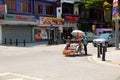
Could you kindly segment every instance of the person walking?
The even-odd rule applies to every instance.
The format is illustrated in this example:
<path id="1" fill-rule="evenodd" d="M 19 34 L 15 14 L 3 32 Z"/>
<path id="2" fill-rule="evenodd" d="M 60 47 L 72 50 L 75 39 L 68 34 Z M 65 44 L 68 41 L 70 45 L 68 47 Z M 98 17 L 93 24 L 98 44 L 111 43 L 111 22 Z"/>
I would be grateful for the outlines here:
<path id="1" fill-rule="evenodd" d="M 82 40 L 84 47 L 85 55 L 87 55 L 87 46 L 88 42 L 86 37 L 84 35 Z"/>

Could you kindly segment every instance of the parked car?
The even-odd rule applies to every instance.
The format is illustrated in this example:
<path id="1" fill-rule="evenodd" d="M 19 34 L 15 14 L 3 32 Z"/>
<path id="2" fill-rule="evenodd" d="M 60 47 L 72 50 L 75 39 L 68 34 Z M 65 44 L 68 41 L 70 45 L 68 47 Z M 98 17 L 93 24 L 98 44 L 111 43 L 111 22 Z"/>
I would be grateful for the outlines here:
<path id="1" fill-rule="evenodd" d="M 115 43 L 115 39 L 114 34 L 110 33 L 102 33 L 104 34 L 100 34 L 98 38 L 93 40 L 93 46 L 96 47 L 98 43 L 101 43 L 106 45 L 107 46 L 114 45 Z"/>
<path id="2" fill-rule="evenodd" d="M 98 36 L 95 35 L 91 32 L 85 32 L 85 34 L 88 40 L 88 42 L 92 42 L 93 40 L 94 39 Z"/>

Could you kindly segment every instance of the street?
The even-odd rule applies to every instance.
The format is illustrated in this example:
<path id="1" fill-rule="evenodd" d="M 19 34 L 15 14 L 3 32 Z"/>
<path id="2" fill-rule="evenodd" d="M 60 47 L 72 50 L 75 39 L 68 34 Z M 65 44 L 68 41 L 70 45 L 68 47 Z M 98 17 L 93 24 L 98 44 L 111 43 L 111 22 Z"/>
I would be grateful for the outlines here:
<path id="1" fill-rule="evenodd" d="M 41 46 L 41 45 L 26 47 L 7 46 L 4 46 L 0 45 L 0 80 L 42 80 L 40 79 L 45 80 L 120 80 L 120 69 L 118 68 L 96 63 L 90 61 L 88 58 L 96 53 L 97 53 L 97 48 L 95 47 L 90 43 L 88 45 L 88 56 L 82 55 L 79 56 L 65 57 L 62 55 L 62 49 L 64 48 L 65 44 L 54 45 L 50 46 L 44 45 Z"/>

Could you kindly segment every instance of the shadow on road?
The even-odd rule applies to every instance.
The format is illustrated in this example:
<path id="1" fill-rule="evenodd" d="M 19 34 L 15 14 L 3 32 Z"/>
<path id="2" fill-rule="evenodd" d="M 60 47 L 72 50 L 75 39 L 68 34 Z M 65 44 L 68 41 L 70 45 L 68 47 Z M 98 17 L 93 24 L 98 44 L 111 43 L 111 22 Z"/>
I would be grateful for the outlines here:
<path id="1" fill-rule="evenodd" d="M 92 54 L 86 54 L 88 55 L 83 54 L 80 54 L 76 55 L 70 55 L 66 57 L 85 57 L 92 56 Z"/>

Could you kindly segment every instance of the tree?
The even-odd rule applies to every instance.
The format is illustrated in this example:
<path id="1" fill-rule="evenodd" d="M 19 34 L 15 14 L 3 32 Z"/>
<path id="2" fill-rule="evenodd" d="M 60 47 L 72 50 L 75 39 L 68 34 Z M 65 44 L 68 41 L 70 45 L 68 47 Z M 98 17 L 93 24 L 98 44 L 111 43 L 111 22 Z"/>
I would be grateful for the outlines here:
<path id="1" fill-rule="evenodd" d="M 105 18 L 104 14 L 106 11 L 110 11 L 112 14 L 112 4 L 113 0 L 86 0 L 83 2 L 80 1 L 80 0 L 76 3 L 74 4 L 78 4 L 78 6 L 82 8 L 81 6 L 84 6 L 84 9 L 89 9 L 87 10 L 94 9 L 99 9 L 99 11 L 101 14 L 101 20 L 102 24 L 101 24 L 103 28 L 103 24 L 105 20 L 104 16 Z M 110 19 L 110 23 L 112 20 L 113 19 Z M 81 8 L 81 10 L 82 10 L 82 9 Z"/>

